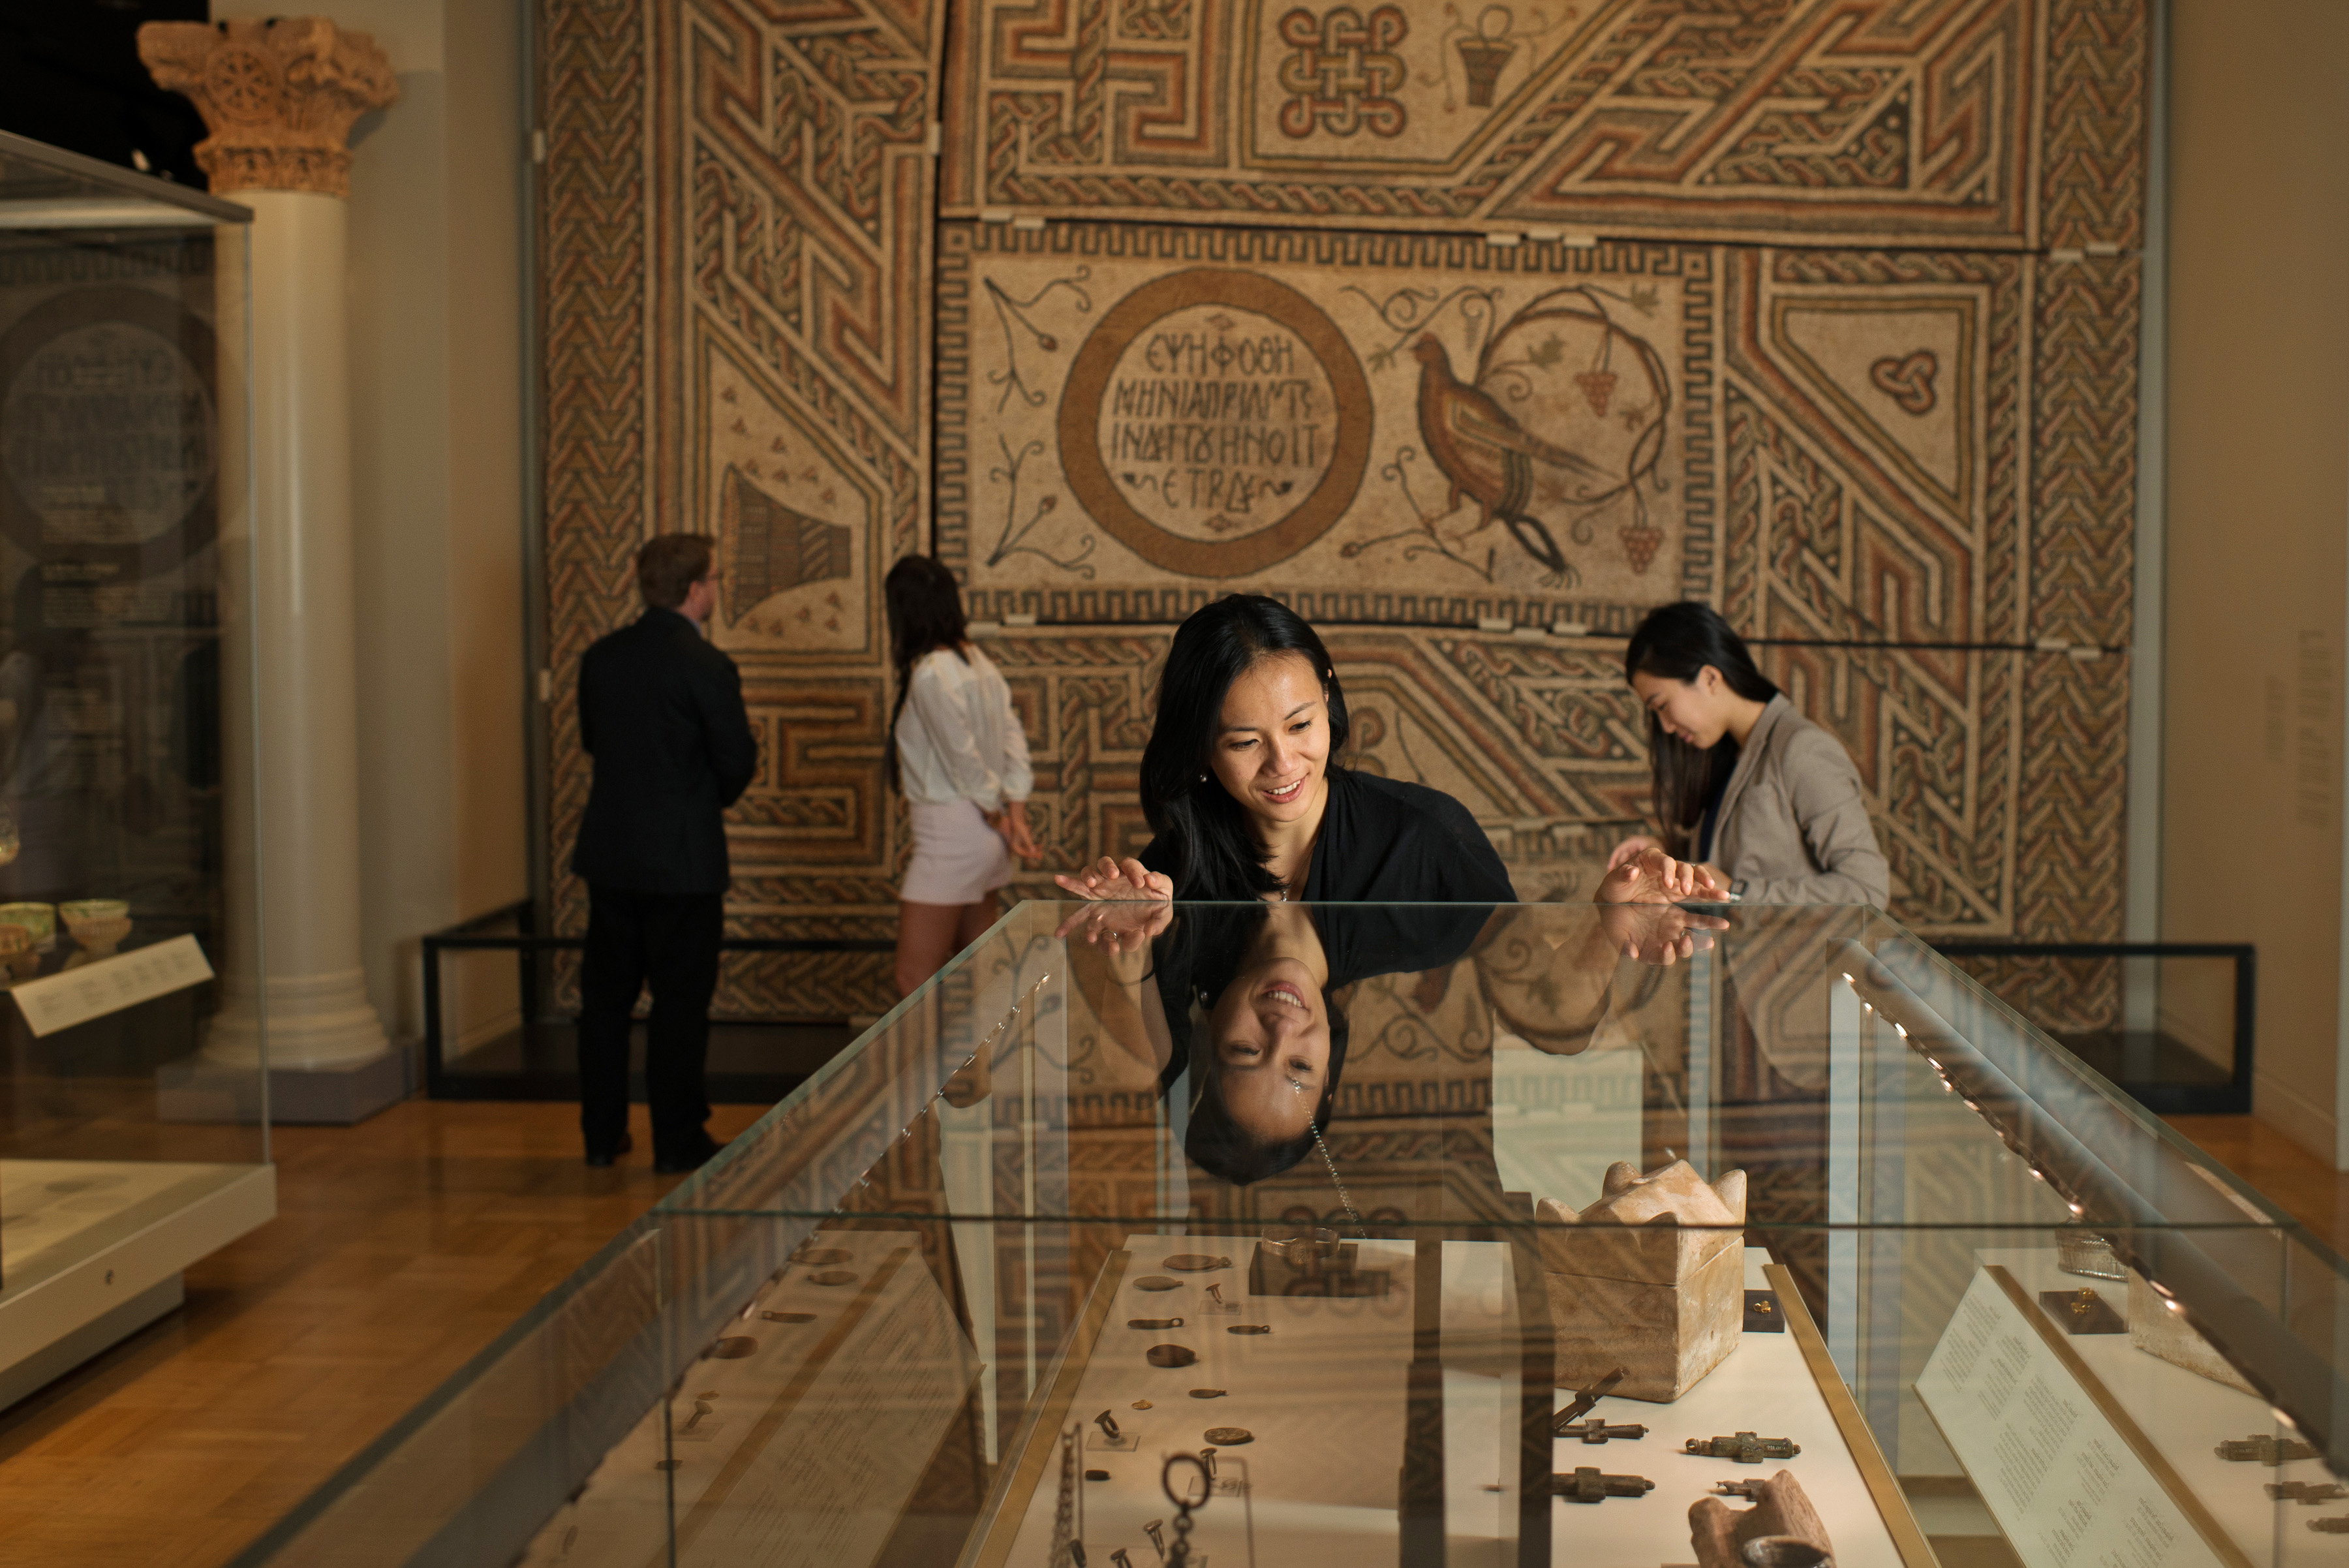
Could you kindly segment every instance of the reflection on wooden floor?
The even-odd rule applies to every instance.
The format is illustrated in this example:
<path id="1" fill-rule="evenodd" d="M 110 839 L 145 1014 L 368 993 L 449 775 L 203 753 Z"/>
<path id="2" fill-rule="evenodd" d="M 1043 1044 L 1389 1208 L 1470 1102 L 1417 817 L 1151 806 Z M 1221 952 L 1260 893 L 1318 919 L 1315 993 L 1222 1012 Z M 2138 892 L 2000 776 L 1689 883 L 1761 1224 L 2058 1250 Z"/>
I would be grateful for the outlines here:
<path id="1" fill-rule="evenodd" d="M 674 1183 L 650 1172 L 641 1107 L 636 1111 L 638 1153 L 614 1171 L 590 1172 L 578 1162 L 574 1106 L 546 1104 L 438 1104 L 416 1100 L 355 1128 L 279 1128 L 280 1219 L 189 1273 L 187 1307 L 0 1417 L 0 1568 L 64 1563 L 125 1568 L 211 1568 L 227 1559 L 523 1312 Z M 2344 1178 L 2249 1117 L 2193 1117 L 2173 1125 L 2338 1246 Z M 712 1130 L 728 1137 L 755 1118 L 759 1106 L 720 1107 Z"/>

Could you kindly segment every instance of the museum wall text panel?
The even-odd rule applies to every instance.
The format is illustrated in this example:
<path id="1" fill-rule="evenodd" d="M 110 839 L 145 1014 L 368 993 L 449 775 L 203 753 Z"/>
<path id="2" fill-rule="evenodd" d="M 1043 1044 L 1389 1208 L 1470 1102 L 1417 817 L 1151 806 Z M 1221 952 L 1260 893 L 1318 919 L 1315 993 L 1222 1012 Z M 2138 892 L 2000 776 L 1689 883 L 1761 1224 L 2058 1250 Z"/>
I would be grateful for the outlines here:
<path id="1" fill-rule="evenodd" d="M 899 555 L 932 549 L 955 569 L 1028 722 L 1047 869 L 1145 839 L 1133 782 L 1160 653 L 1181 615 L 1225 591 L 1275 592 L 1323 626 L 1358 711 L 1359 763 L 1456 793 L 1495 836 L 1527 898 L 1571 892 L 1646 805 L 1642 726 L 1619 678 L 1620 637 L 1650 606 L 1689 596 L 1717 603 L 1798 702 L 1852 748 L 1894 873 L 1894 912 L 1923 932 L 2108 940 L 2119 937 L 2147 31 L 2144 0 L 1973 0 L 1717 9 L 1669 0 L 1550 8 L 1231 5 L 1228 0 L 854 1 L 782 8 L 731 0 L 629 0 L 542 9 L 547 568 L 554 701 L 550 850 L 565 861 L 589 776 L 569 704 L 579 652 L 636 611 L 628 558 L 650 531 L 688 527 L 718 537 L 724 594 L 713 635 L 744 667 L 762 772 L 731 817 L 737 929 L 885 937 L 907 835 L 881 779 L 888 685 L 879 578 Z M 885 964 L 856 954 L 731 966 L 720 1005 L 745 1015 L 868 1014 L 889 1000 Z M 2029 998 L 2052 1024 L 2096 1002 L 2110 976 L 2050 973 Z M 557 874 L 558 920 L 584 920 L 584 888 Z"/>

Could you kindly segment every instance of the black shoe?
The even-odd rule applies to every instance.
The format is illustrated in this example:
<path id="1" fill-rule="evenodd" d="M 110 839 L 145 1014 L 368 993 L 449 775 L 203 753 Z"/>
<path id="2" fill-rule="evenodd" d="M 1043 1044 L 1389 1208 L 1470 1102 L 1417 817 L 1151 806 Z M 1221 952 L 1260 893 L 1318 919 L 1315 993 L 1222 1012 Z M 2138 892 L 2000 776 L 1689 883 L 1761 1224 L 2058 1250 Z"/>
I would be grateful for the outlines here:
<path id="1" fill-rule="evenodd" d="M 601 1168 L 611 1167 L 617 1157 L 629 1153 L 633 1147 L 632 1135 L 624 1130 L 616 1145 L 609 1151 L 589 1150 L 585 1156 L 585 1163 L 589 1168 Z"/>
<path id="2" fill-rule="evenodd" d="M 680 1174 L 698 1169 L 719 1151 L 724 1146 L 705 1137 L 699 1140 L 698 1147 L 682 1155 L 657 1155 L 654 1168 L 657 1174 Z"/>

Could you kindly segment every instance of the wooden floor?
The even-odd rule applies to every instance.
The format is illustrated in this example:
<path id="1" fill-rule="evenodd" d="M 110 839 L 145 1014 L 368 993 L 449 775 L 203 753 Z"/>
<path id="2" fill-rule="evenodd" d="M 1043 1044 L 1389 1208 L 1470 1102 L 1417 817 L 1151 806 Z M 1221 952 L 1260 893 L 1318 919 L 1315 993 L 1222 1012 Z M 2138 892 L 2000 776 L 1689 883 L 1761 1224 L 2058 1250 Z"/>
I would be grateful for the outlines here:
<path id="1" fill-rule="evenodd" d="M 280 1218 L 186 1272 L 186 1306 L 0 1417 L 0 1565 L 70 1564 L 77 1568 L 209 1568 L 227 1561 L 681 1179 L 652 1174 L 643 1108 L 634 1108 L 636 1153 L 608 1170 L 589 1170 L 581 1160 L 575 1105 L 416 1102 L 399 1105 L 355 1128 L 282 1127 L 274 1131 Z M 720 1107 L 709 1125 L 720 1139 L 749 1125 L 762 1107 Z"/>
<path id="2" fill-rule="evenodd" d="M 357 1128 L 278 1128 L 279 1220 L 187 1272 L 187 1306 L 0 1417 L 0 1564 L 72 1564 L 78 1568 L 211 1568 L 228 1560 L 675 1183 L 650 1172 L 642 1108 L 636 1111 L 637 1153 L 615 1169 L 591 1172 L 579 1160 L 574 1107 L 564 1105 L 415 1102 L 397 1106 Z M 2200 1117 L 2174 1124 L 2302 1221 L 2342 1246 L 2349 1179 L 2248 1118 Z M 721 1107 L 710 1127 L 724 1138 L 755 1119 L 757 1107 Z"/>

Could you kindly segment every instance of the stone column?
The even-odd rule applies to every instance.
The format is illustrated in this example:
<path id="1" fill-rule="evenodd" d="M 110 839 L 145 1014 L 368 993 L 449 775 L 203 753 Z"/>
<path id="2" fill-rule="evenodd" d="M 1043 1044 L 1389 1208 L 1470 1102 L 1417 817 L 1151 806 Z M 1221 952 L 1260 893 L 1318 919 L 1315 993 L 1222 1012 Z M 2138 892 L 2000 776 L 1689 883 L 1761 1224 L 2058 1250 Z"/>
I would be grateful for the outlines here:
<path id="1" fill-rule="evenodd" d="M 242 241 L 228 230 L 220 247 L 224 369 L 243 358 L 251 378 L 252 424 L 243 449 L 223 454 L 223 587 L 235 587 L 240 541 L 250 539 L 253 580 L 243 606 L 254 636 L 224 638 L 222 702 L 231 923 L 222 970 L 224 1001 L 204 1047 L 207 1059 L 248 1069 L 261 1060 L 264 1014 L 272 1069 L 353 1070 L 385 1058 L 386 1034 L 364 991 L 360 932 L 357 701 L 345 260 L 350 127 L 362 112 L 391 104 L 398 91 L 387 57 L 370 38 L 318 18 L 146 24 L 138 35 L 141 57 L 159 84 L 191 98 L 212 132 L 194 151 L 214 193 L 233 197 L 256 214 Z M 238 258 L 249 267 L 249 293 L 239 298 Z"/>

